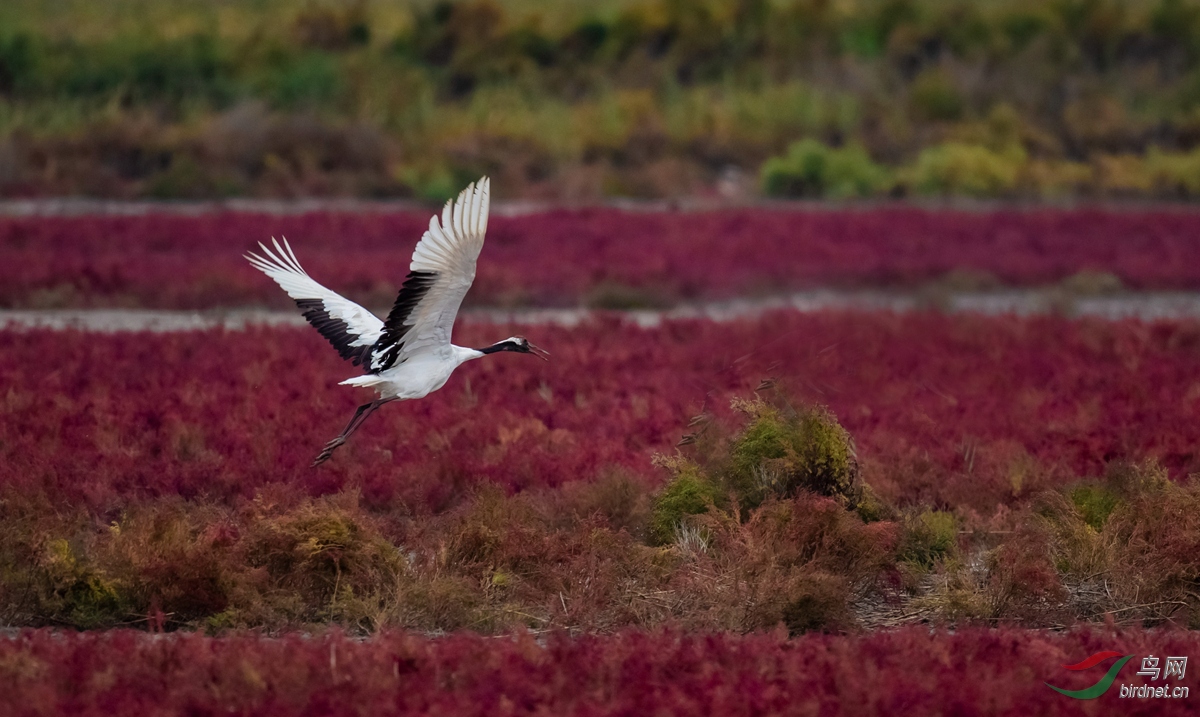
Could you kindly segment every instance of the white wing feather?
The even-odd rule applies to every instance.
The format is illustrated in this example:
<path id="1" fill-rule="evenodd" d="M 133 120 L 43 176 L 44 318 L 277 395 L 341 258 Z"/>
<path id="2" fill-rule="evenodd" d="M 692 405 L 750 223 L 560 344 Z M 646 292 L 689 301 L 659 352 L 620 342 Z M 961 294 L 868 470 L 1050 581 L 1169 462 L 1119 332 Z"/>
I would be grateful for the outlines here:
<path id="1" fill-rule="evenodd" d="M 251 264 L 272 279 L 294 300 L 320 300 L 330 317 L 344 322 L 349 332 L 357 337 L 351 342 L 350 346 L 368 346 L 376 344 L 384 329 L 384 322 L 365 308 L 318 283 L 307 274 L 296 258 L 285 238 L 282 246 L 272 238 L 277 255 L 260 242 L 265 258 L 253 253 L 245 255 Z"/>
<path id="2" fill-rule="evenodd" d="M 401 348 L 390 364 L 394 365 L 419 353 L 432 351 L 451 357 L 450 339 L 454 321 L 462 302 L 475 277 L 476 263 L 482 248 L 487 227 L 490 198 L 490 180 L 485 177 L 463 190 L 455 201 L 448 201 L 443 210 L 440 224 L 436 215 L 431 218 L 429 228 L 415 248 L 409 271 L 433 273 L 437 276 L 417 305 L 401 320 L 394 325 L 391 316 L 384 332 L 385 342 L 400 342 Z"/>

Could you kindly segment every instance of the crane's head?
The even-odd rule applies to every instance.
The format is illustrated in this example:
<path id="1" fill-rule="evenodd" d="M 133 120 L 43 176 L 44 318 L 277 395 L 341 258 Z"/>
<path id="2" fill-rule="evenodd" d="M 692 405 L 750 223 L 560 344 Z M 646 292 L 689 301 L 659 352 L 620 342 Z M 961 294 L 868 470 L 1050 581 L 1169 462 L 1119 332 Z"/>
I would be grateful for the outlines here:
<path id="1" fill-rule="evenodd" d="M 481 352 L 487 354 L 502 351 L 508 351 L 521 353 L 532 354 L 544 360 L 548 361 L 549 353 L 531 344 L 525 337 L 519 336 L 514 336 L 499 342 L 485 349 L 481 349 Z"/>

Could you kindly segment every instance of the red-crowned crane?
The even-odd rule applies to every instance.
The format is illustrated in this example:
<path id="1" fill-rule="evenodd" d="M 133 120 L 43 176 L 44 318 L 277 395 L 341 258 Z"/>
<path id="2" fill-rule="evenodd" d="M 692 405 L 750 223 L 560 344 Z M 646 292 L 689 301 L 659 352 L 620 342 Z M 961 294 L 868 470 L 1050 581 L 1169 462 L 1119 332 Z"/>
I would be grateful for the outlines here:
<path id="1" fill-rule="evenodd" d="M 451 332 L 459 307 L 474 279 L 477 260 L 483 245 L 488 220 L 490 180 L 486 177 L 468 186 L 455 201 L 447 201 L 439 224 L 436 214 L 414 250 L 409 272 L 386 321 L 313 280 L 300 265 L 285 238 L 282 246 L 273 239 L 275 252 L 259 242 L 265 257 L 251 253 L 246 255 L 251 264 L 278 283 L 304 313 L 305 318 L 337 349 L 342 358 L 364 368 L 366 374 L 340 382 L 345 385 L 374 388 L 379 398 L 360 406 L 342 433 L 327 444 L 312 465 L 322 464 L 377 408 L 390 401 L 422 398 L 442 387 L 460 364 L 490 354 L 505 351 L 534 354 L 546 360 L 548 354 L 518 335 L 478 350 L 451 344 Z"/>

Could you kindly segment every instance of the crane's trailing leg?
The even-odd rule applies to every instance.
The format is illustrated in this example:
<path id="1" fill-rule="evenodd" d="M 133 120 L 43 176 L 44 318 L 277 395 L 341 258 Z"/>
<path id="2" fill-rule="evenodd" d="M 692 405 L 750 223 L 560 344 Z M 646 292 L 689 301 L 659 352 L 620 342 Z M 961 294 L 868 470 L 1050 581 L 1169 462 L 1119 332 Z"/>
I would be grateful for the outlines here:
<path id="1" fill-rule="evenodd" d="M 356 431 L 375 410 L 392 399 L 380 399 L 359 406 L 349 423 L 340 435 L 328 443 L 314 461 L 312 467 L 322 464 L 332 456 L 333 451 L 345 443 L 349 436 Z"/>

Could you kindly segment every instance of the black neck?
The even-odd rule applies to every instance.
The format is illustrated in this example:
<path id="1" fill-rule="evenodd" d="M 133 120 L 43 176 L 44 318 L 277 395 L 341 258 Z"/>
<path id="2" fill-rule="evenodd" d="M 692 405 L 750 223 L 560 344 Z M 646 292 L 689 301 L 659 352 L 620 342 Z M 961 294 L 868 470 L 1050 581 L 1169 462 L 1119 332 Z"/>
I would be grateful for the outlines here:
<path id="1" fill-rule="evenodd" d="M 509 341 L 503 341 L 488 347 L 477 349 L 476 350 L 484 354 L 490 354 L 503 351 L 512 351 L 516 350 L 516 344 Z"/>

